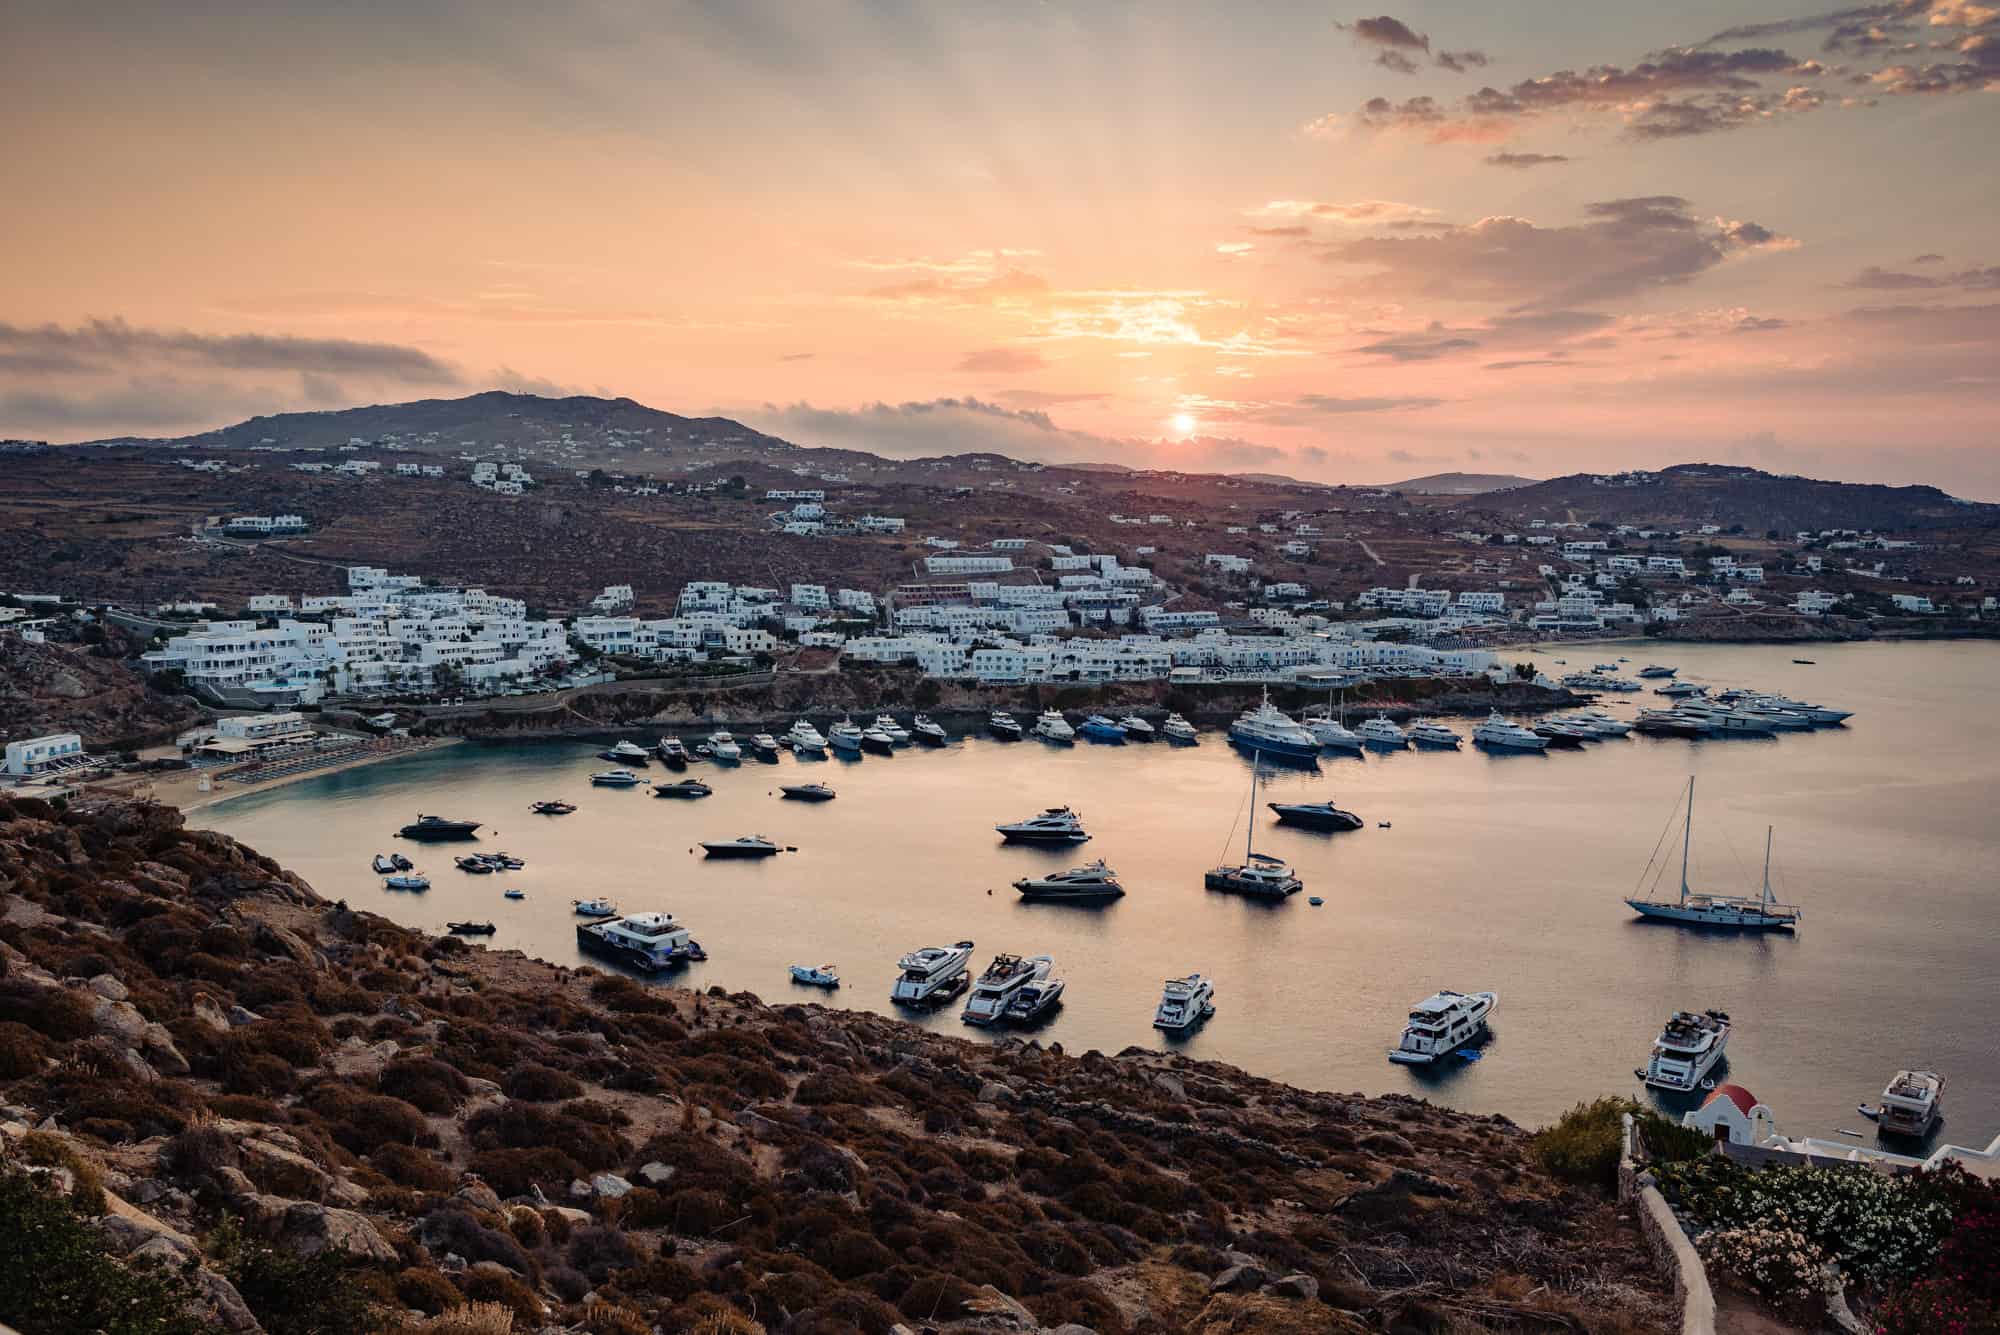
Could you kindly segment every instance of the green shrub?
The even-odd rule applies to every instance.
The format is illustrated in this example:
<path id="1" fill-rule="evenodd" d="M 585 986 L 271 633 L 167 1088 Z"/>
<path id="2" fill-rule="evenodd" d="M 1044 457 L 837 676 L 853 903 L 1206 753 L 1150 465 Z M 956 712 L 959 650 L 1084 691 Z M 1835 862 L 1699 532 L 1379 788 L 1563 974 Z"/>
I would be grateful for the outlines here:
<path id="1" fill-rule="evenodd" d="M 1574 1185 L 1615 1190 L 1617 1166 L 1622 1153 L 1622 1119 L 1625 1114 L 1643 1111 L 1633 1100 L 1620 1097 L 1605 1097 L 1587 1104 L 1578 1104 L 1554 1124 L 1534 1134 L 1530 1150 L 1542 1168 L 1556 1178 Z"/>
<path id="2" fill-rule="evenodd" d="M 0 1081 L 26 1077 L 40 1072 L 52 1050 L 50 1043 L 32 1027 L 15 1021 L 0 1021 Z"/>
<path id="3" fill-rule="evenodd" d="M 207 1248 L 221 1273 L 228 1278 L 269 1335 L 372 1335 L 378 1326 L 360 1279 L 361 1268 L 336 1251 L 327 1251 L 307 1259 L 247 1237 L 229 1220 L 207 1238 Z"/>
<path id="4" fill-rule="evenodd" d="M 156 1268 L 125 1268 L 105 1251 L 100 1237 L 70 1202 L 42 1190 L 24 1174 L 0 1171 L 0 1305 L 0 1321 L 34 1335 L 201 1335 L 207 1324 L 195 1314 L 193 1291 L 182 1277 Z"/>
<path id="5" fill-rule="evenodd" d="M 92 1006 L 83 993 L 72 989 L 44 986 L 28 979 L 0 979 L 0 1022 L 20 1024 L 51 1040 L 68 1041 L 89 1037 L 95 1030 Z"/>
<path id="6" fill-rule="evenodd" d="M 507 1097 L 533 1102 L 556 1102 L 577 1098 L 582 1092 L 583 1086 L 573 1076 L 542 1064 L 530 1062 L 512 1069 L 501 1083 Z"/>

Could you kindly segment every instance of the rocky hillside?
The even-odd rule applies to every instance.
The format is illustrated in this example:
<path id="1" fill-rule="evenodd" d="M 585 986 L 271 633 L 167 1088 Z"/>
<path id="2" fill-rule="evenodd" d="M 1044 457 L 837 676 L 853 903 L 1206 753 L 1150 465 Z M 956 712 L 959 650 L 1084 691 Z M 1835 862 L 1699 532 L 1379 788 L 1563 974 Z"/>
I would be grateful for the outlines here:
<path id="1" fill-rule="evenodd" d="M 428 938 L 317 896 L 293 875 L 220 834 L 187 831 L 171 810 L 122 804 L 77 811 L 0 798 L 0 1319 L 31 1335 L 59 1332 L 518 1330 L 827 1334 L 854 1332 L 1416 1332 L 1664 1330 L 1677 1319 L 1630 1220 L 1611 1201 L 1561 1185 L 1536 1166 L 1530 1138 L 1503 1119 L 1450 1112 L 1418 1101 L 1313 1093 L 1152 1050 L 1107 1055 L 937 1037 L 882 1018 L 653 985 Z"/>
<path id="2" fill-rule="evenodd" d="M 30 643 L 15 636 L 0 637 L 0 738 L 7 739 L 76 731 L 91 751 L 110 751 L 165 741 L 199 721 L 203 713 L 192 699 L 155 692 L 114 652 L 105 657 L 85 647 Z"/>

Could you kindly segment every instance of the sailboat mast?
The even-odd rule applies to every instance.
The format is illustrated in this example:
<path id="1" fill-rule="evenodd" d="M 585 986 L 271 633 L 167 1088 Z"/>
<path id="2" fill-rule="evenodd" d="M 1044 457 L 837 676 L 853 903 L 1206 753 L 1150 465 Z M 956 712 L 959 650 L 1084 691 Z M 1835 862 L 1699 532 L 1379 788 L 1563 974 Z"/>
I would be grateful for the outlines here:
<path id="1" fill-rule="evenodd" d="M 1253 773 L 1249 807 L 1246 817 L 1246 866 L 1252 859 L 1252 845 L 1256 818 L 1255 814 L 1257 787 L 1261 771 L 1261 762 L 1253 754 Z"/>
<path id="2" fill-rule="evenodd" d="M 1681 876 L 1680 897 L 1682 904 L 1686 903 L 1689 893 L 1688 874 L 1695 778 L 1691 775 L 1689 788 L 1686 819 L 1684 825 L 1683 863 Z"/>
<path id="3" fill-rule="evenodd" d="M 1767 825 L 1767 832 L 1766 853 L 1764 863 L 1762 896 L 1763 902 L 1767 907 L 1772 903 L 1774 898 L 1770 881 L 1770 869 L 1773 827 Z"/>

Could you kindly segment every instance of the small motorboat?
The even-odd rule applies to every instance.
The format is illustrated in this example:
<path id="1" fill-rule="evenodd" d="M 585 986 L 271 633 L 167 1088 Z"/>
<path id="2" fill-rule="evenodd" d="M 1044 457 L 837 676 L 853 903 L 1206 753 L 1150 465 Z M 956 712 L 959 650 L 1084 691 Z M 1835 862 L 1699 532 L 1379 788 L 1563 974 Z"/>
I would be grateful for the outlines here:
<path id="1" fill-rule="evenodd" d="M 483 857 L 475 856 L 467 856 L 455 859 L 455 864 L 459 870 L 472 874 L 492 874 L 495 869 L 493 865 Z"/>
<path id="2" fill-rule="evenodd" d="M 1077 730 L 1081 735 L 1095 741 L 1122 743 L 1127 735 L 1126 729 L 1117 722 L 1102 714 L 1094 714 L 1089 716 Z"/>
<path id="3" fill-rule="evenodd" d="M 819 783 L 780 786 L 782 798 L 810 802 L 821 802 L 833 800 L 836 794 L 830 787 Z"/>
<path id="4" fill-rule="evenodd" d="M 737 859 L 751 859 L 772 856 L 781 851 L 776 843 L 761 835 L 753 835 L 725 841 L 704 841 L 701 845 L 708 858 Z"/>
<path id="5" fill-rule="evenodd" d="M 448 931 L 455 935 L 491 935 L 497 931 L 495 924 L 488 922 L 467 921 L 455 922 L 447 923 Z"/>
<path id="6" fill-rule="evenodd" d="M 625 768 L 616 768 L 609 770 L 595 772 L 590 777 L 591 784 L 595 786 L 625 788 L 637 786 L 644 782 L 643 778 L 631 769 Z"/>
<path id="7" fill-rule="evenodd" d="M 410 865 L 407 860 L 401 860 L 393 855 L 377 854 L 373 860 L 372 866 L 374 871 L 380 875 L 391 875 L 401 870 L 407 870 Z"/>
<path id="8" fill-rule="evenodd" d="M 1815 660 L 1799 658 L 1796 658 L 1791 661 L 1798 665 L 1816 665 Z"/>
<path id="9" fill-rule="evenodd" d="M 550 815 L 564 815 L 573 813 L 577 809 L 575 805 L 559 799 L 537 801 L 531 804 L 530 810 L 535 814 Z"/>
<path id="10" fill-rule="evenodd" d="M 432 815 L 420 814 L 416 822 L 401 827 L 398 833 L 400 837 L 421 841 L 468 840 L 475 838 L 480 822 L 459 820 Z"/>
<path id="11" fill-rule="evenodd" d="M 1062 978 L 1041 977 L 1020 987 L 1009 1002 L 1006 1012 L 1006 1020 L 1016 1024 L 1034 1024 L 1048 1017 L 1061 1006 L 1066 984 Z"/>
<path id="12" fill-rule="evenodd" d="M 795 964 L 787 966 L 792 980 L 797 983 L 829 989 L 836 989 L 841 985 L 835 964 L 828 963 L 816 966 L 807 966 Z"/>
<path id="13" fill-rule="evenodd" d="M 497 870 L 519 870 L 525 867 L 525 860 L 504 852 L 479 855 Z"/>
<path id="14" fill-rule="evenodd" d="M 618 912 L 616 905 L 606 897 L 596 897 L 572 901 L 575 913 L 579 915 L 598 917 L 607 916 L 615 916 Z"/>
<path id="15" fill-rule="evenodd" d="M 1310 906 L 1317 907 L 1323 906 L 1325 901 L 1321 896 L 1311 896 L 1307 899 Z"/>
<path id="16" fill-rule="evenodd" d="M 503 891 L 503 897 L 510 900 L 521 900 L 525 899 L 525 891 L 519 888 L 509 888 Z"/>
<path id="17" fill-rule="evenodd" d="M 420 873 L 390 875 L 384 880 L 385 887 L 392 890 L 423 891 L 430 889 L 430 880 Z"/>
<path id="18" fill-rule="evenodd" d="M 682 798 L 691 799 L 709 796 L 713 790 L 709 785 L 695 778 L 687 778 L 673 783 L 655 783 L 653 786 L 654 796 L 664 798 Z"/>

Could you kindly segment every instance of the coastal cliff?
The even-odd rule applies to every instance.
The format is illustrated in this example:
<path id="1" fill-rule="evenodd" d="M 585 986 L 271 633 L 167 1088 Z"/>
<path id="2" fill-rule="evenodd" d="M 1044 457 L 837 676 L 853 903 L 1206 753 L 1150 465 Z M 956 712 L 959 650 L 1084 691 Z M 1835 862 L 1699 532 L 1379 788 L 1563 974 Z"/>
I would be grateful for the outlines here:
<path id="1" fill-rule="evenodd" d="M 318 1332 L 431 1329 L 724 1332 L 1293 1332 L 1662 1331 L 1678 1317 L 1628 1209 L 1544 1174 L 1513 1124 L 1404 1098 L 1315 1093 L 1149 1049 L 1107 1054 L 937 1036 L 882 1017 L 655 985 L 434 939 L 320 896 L 267 858 L 158 806 L 110 803 L 82 809 L 0 798 L 0 1210 L 39 1220 L 0 1271 L 52 1236 L 71 1239 L 60 1273 L 22 1289 L 0 1273 L 0 1319 L 23 1330 Z M 134 1324 L 148 1294 L 169 1316 Z M 126 1317 L 91 1315 L 116 1292 Z"/>

